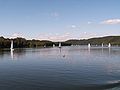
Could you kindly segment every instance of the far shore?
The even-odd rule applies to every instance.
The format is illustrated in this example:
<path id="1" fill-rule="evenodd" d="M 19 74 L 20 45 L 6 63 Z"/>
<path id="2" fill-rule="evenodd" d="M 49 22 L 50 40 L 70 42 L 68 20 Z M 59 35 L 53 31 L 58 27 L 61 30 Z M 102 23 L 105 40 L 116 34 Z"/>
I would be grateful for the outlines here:
<path id="1" fill-rule="evenodd" d="M 97 46 L 101 46 L 103 43 L 104 47 L 107 47 L 109 43 L 111 46 L 118 46 L 116 47 L 120 46 L 120 36 L 107 36 L 105 37 L 100 37 L 96 38 L 84 39 L 80 40 L 74 39 L 68 40 L 63 42 L 55 42 L 47 40 L 34 40 L 36 39 L 31 40 L 27 40 L 24 38 L 19 37 L 12 39 L 1 37 L 0 38 L 0 49 L 6 48 L 9 49 L 11 45 L 11 40 L 13 40 L 13 47 L 16 48 L 44 48 L 48 47 L 46 48 L 53 47 L 58 47 L 59 45 L 59 43 L 61 43 L 61 46 L 74 46 L 85 45 L 92 44 L 90 45 L 95 47 Z"/>

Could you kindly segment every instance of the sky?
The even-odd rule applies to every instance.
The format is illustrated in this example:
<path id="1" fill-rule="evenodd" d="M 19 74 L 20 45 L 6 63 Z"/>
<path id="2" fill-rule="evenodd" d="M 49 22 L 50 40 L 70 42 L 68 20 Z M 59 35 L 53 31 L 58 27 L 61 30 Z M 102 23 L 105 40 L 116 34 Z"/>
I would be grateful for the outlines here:
<path id="1" fill-rule="evenodd" d="M 95 37 L 109 36 L 114 35 L 120 35 L 120 0 L 0 0 L 0 36 L 2 36 L 12 38 L 19 37 L 23 37 L 27 39 L 33 39 L 57 41 L 64 41 L 70 39 L 83 39 Z"/>

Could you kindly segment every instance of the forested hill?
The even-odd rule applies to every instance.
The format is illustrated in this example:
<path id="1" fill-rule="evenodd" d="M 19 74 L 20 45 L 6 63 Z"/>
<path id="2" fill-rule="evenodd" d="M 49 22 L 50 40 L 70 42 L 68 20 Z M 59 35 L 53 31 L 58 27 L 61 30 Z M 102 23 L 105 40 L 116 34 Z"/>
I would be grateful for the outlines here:
<path id="1" fill-rule="evenodd" d="M 44 47 L 52 47 L 54 43 L 55 46 L 57 46 L 59 45 L 59 42 L 54 42 L 46 40 L 34 40 L 36 39 L 31 40 L 27 40 L 24 38 L 19 37 L 17 38 L 12 39 L 14 42 L 14 48 L 31 48 Z M 2 37 L 0 37 L 0 48 L 10 48 L 11 44 L 11 39 Z M 62 42 L 63 47 L 64 46 L 67 46 L 70 45 L 68 46 L 72 45 L 65 42 Z"/>
<path id="2" fill-rule="evenodd" d="M 93 45 L 101 45 L 102 43 L 105 44 L 111 43 L 113 45 L 120 45 L 120 36 L 108 36 L 106 37 L 92 38 L 88 39 L 78 40 L 69 40 L 64 42 L 60 42 L 62 43 L 62 46 L 78 45 L 88 45 L 86 44 L 91 43 Z M 46 40 L 34 40 L 36 39 L 31 40 L 27 40 L 24 38 L 22 38 L 18 37 L 20 38 L 15 38 L 13 39 L 14 43 L 14 48 L 31 48 L 42 47 L 46 46 L 47 47 L 52 47 L 54 43 L 55 46 L 58 46 L 59 42 L 54 42 Z M 2 37 L 0 37 L 0 48 L 10 48 L 11 43 L 11 39 Z"/>
<path id="3" fill-rule="evenodd" d="M 69 40 L 65 42 L 68 43 L 69 43 L 73 45 L 88 45 L 86 44 L 91 43 L 93 45 L 101 45 L 102 43 L 105 44 L 111 43 L 113 45 L 120 45 L 120 36 L 107 36 L 105 37 L 93 38 L 80 40 Z"/>

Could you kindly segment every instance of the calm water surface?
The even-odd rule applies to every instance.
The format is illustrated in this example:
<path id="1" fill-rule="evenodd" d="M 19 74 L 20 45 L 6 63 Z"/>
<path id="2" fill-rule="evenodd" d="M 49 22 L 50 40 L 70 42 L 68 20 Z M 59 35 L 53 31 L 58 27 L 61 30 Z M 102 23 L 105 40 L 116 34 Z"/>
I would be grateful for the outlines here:
<path id="1" fill-rule="evenodd" d="M 57 48 L 53 48 L 35 49 L 15 49 L 13 53 L 8 50 L 1 50 L 0 53 L 0 90 L 120 90 L 120 49 L 119 47 L 105 48 L 97 47 L 93 47 L 90 49 L 87 48 L 87 46 L 74 46 L 70 47 L 62 47 L 61 49 Z"/>

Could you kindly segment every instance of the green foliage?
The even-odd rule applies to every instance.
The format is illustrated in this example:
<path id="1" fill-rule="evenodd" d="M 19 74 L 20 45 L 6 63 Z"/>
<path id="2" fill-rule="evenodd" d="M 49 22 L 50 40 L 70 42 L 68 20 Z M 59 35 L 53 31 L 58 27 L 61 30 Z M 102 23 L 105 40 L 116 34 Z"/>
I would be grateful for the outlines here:
<path id="1" fill-rule="evenodd" d="M 56 47 L 57 45 L 58 47 L 58 41 L 57 43 L 55 42 L 50 41 L 46 40 L 41 40 L 43 41 L 32 39 L 34 40 L 27 40 L 24 38 L 19 37 L 14 39 L 5 39 L 4 37 L 0 37 L 0 48 L 10 48 L 11 44 L 11 40 L 15 41 L 14 42 L 14 48 L 33 48 L 44 47 L 44 46 L 48 47 L 52 47 L 54 43 Z M 65 44 L 65 46 L 69 44 L 66 44 L 68 43 L 62 42 L 63 47 Z"/>
<path id="2" fill-rule="evenodd" d="M 86 44 L 91 43 L 93 45 L 101 45 L 102 43 L 105 44 L 111 43 L 113 45 L 119 45 L 120 47 L 120 36 L 106 36 L 108 37 L 93 38 L 89 39 L 77 40 L 73 39 L 75 40 L 70 40 L 63 42 L 61 42 L 62 46 L 78 45 L 88 45 Z M 44 47 L 44 46 L 48 47 L 52 47 L 54 43 L 55 46 L 57 46 L 59 45 L 59 42 L 54 42 L 46 40 L 41 40 L 43 41 L 32 39 L 34 40 L 27 40 L 24 38 L 23 38 L 17 37 L 19 38 L 12 39 L 14 42 L 14 48 L 33 48 Z M 2 37 L 0 37 L 0 48 L 10 48 L 11 42 L 11 39 Z"/>
<path id="3" fill-rule="evenodd" d="M 105 44 L 112 43 L 110 44 L 116 45 L 120 45 L 120 36 L 109 36 L 105 37 L 95 38 L 80 40 L 69 40 L 65 42 L 72 44 L 73 45 L 88 45 L 86 44 L 91 43 L 93 45 L 101 45 L 102 43 Z"/>
<path id="4" fill-rule="evenodd" d="M 10 44 L 10 39 L 5 39 L 4 37 L 0 37 L 0 48 L 9 48 Z"/>
<path id="5" fill-rule="evenodd" d="M 14 47 L 17 48 L 23 48 L 27 46 L 27 40 L 23 38 L 16 38 L 12 41 L 14 41 Z"/>

